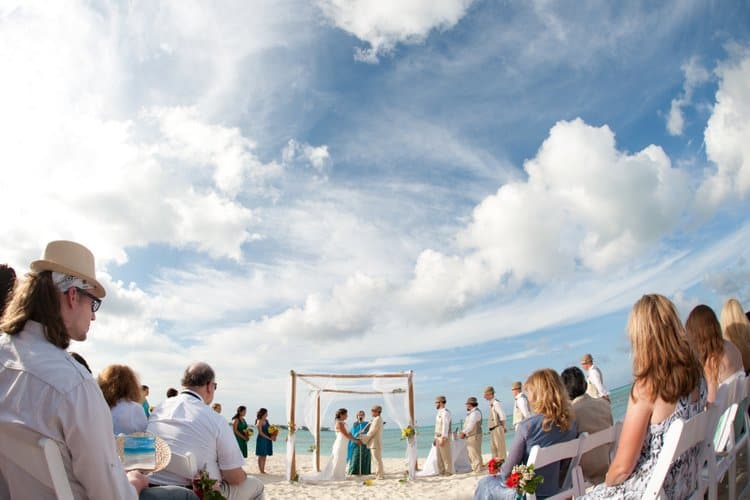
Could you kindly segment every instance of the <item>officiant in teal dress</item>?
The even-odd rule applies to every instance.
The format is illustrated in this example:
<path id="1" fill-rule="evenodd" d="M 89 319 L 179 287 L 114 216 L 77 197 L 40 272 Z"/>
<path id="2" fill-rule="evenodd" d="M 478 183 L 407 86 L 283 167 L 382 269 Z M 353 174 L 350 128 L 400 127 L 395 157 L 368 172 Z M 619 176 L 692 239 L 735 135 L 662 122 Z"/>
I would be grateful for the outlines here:
<path id="1" fill-rule="evenodd" d="M 347 454 L 348 469 L 347 473 L 350 475 L 369 475 L 371 472 L 371 453 L 365 444 L 358 445 L 349 440 Z M 364 420 L 365 416 L 364 410 L 360 410 L 357 414 L 357 419 L 351 429 L 352 435 L 356 438 L 367 433 L 368 422 Z"/>

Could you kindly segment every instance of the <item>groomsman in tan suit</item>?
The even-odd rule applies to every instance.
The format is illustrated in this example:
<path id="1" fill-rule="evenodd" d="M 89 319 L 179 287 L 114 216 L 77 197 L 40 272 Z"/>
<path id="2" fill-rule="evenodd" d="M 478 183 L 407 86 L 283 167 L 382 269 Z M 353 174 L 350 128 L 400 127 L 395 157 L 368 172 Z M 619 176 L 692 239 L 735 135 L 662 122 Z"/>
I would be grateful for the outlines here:
<path id="1" fill-rule="evenodd" d="M 466 445 L 473 472 L 480 472 L 483 464 L 481 451 L 482 435 L 482 414 L 478 407 L 478 401 L 476 397 L 469 397 L 466 402 L 467 415 L 464 421 L 464 427 L 459 437 L 466 440 Z"/>
<path id="2" fill-rule="evenodd" d="M 446 407 L 446 397 L 441 395 L 436 397 L 435 402 L 437 411 L 435 429 L 435 437 L 434 444 L 437 450 L 437 458 L 438 472 L 443 475 L 452 475 L 453 471 L 453 466 L 451 448 L 450 430 L 451 426 L 451 413 Z"/>
<path id="3" fill-rule="evenodd" d="M 529 417 L 531 414 L 530 408 L 527 396 L 522 391 L 522 384 L 519 380 L 512 383 L 512 392 L 514 396 L 513 424 L 516 431 L 520 422 Z"/>
<path id="4" fill-rule="evenodd" d="M 372 421 L 371 420 L 367 434 L 360 439 L 364 442 L 371 451 L 372 456 L 376 464 L 376 479 L 384 479 L 384 467 L 382 457 L 382 434 L 383 424 L 381 416 L 382 410 L 382 406 L 376 405 L 371 408 Z"/>
<path id="5" fill-rule="evenodd" d="M 505 424 L 506 418 L 500 402 L 495 397 L 495 391 L 493 386 L 487 386 L 484 391 L 484 397 L 489 403 L 488 426 L 491 439 L 491 451 L 492 457 L 498 457 L 504 459 L 507 454 L 505 438 Z"/>

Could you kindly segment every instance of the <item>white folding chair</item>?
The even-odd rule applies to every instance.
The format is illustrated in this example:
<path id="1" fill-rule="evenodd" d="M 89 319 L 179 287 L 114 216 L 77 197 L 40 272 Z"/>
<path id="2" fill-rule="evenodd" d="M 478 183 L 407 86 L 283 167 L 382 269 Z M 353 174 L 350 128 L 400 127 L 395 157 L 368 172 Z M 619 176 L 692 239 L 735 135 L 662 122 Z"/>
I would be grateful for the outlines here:
<path id="1" fill-rule="evenodd" d="M 736 437 L 734 449 L 737 454 L 745 446 L 746 470 L 750 471 L 750 417 L 748 414 L 748 408 L 750 405 L 750 377 L 746 377 L 742 380 L 741 387 L 741 392 L 742 396 L 738 405 L 738 413 L 742 413 L 737 417 L 741 417 L 743 422 L 743 428 L 739 436 Z M 750 480 L 746 480 L 745 484 L 739 498 L 746 498 L 750 485 Z"/>
<path id="2" fill-rule="evenodd" d="M 736 466 L 737 454 L 743 444 L 747 442 L 747 429 L 743 435 L 735 436 L 735 420 L 744 423 L 744 417 L 739 412 L 740 404 L 746 397 L 746 385 L 749 380 L 743 376 L 730 379 L 719 386 L 712 410 L 715 431 L 712 435 L 710 426 L 708 430 L 708 435 L 712 441 L 713 457 L 708 469 L 708 477 L 718 485 L 726 476 L 728 483 L 728 500 L 736 500 L 736 481 L 737 475 Z"/>
<path id="3" fill-rule="evenodd" d="M 664 435 L 664 443 L 643 496 L 644 499 L 659 499 L 666 500 L 667 496 L 663 490 L 663 484 L 667 474 L 676 460 L 688 451 L 696 447 L 699 453 L 697 466 L 700 471 L 711 462 L 713 455 L 710 444 L 706 439 L 708 425 L 711 416 L 708 411 L 703 411 L 688 420 L 678 419 L 674 421 Z M 701 474 L 697 474 L 698 478 L 697 489 L 688 498 L 703 498 L 708 490 L 716 487 L 716 483 L 707 479 Z"/>
<path id="4" fill-rule="evenodd" d="M 593 485 L 585 480 L 580 462 L 582 457 L 588 452 L 602 446 L 609 445 L 611 450 L 617 442 L 617 427 L 614 425 L 592 434 L 583 433 L 579 436 L 580 442 L 577 460 L 578 464 L 573 472 L 576 474 L 578 490 L 575 492 L 576 496 L 585 494 L 585 490 Z M 610 452 L 610 464 L 613 456 Z"/>
<path id="5" fill-rule="evenodd" d="M 197 465 L 194 456 L 191 452 L 188 452 L 184 455 L 182 455 L 172 452 L 170 462 L 164 470 L 167 472 L 177 475 L 185 479 L 185 484 L 190 484 L 197 471 Z"/>
<path id="6" fill-rule="evenodd" d="M 548 498 L 548 500 L 561 500 L 569 498 L 574 495 L 580 489 L 577 476 L 574 471 L 578 466 L 578 452 L 581 440 L 578 438 L 565 442 L 559 443 L 547 447 L 533 446 L 530 451 L 527 465 L 534 465 L 535 472 L 545 466 L 568 459 L 570 460 L 566 476 L 562 484 L 562 489 L 556 494 Z M 536 500 L 536 494 L 526 494 L 526 500 Z"/>
<path id="7" fill-rule="evenodd" d="M 0 463 L 10 463 L 52 490 L 59 500 L 73 500 L 73 494 L 60 452 L 56 442 L 30 429 L 19 424 L 9 423 L 1 423 L 0 428 L 0 454 L 4 458 Z M 23 498 L 28 489 L 23 477 L 11 470 L 2 470 L 11 497 Z"/>

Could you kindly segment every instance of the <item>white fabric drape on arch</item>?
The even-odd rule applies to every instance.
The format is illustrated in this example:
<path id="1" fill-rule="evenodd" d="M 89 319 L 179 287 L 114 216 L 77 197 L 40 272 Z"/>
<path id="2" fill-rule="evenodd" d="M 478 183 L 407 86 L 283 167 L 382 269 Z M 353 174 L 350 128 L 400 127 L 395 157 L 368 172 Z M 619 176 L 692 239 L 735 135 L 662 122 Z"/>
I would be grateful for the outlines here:
<path id="1" fill-rule="evenodd" d="M 394 387 L 393 379 L 374 378 L 373 385 L 374 390 L 382 392 L 386 414 L 396 422 L 401 431 L 410 425 L 409 397 L 408 388 L 408 379 L 398 379 L 398 385 Z M 411 480 L 415 478 L 417 458 L 417 449 L 416 436 L 413 436 L 407 440 L 406 456 L 408 475 Z"/>

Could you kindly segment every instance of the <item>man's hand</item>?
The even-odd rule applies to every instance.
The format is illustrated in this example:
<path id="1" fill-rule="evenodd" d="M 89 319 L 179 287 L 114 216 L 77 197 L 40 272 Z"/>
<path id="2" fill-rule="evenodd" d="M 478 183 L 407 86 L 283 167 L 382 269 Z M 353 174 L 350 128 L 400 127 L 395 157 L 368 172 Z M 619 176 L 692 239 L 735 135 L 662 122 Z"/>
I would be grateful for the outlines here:
<path id="1" fill-rule="evenodd" d="M 462 432 L 459 435 L 459 436 L 461 439 L 465 439 L 466 435 L 466 433 Z"/>
<path id="2" fill-rule="evenodd" d="M 135 470 L 127 472 L 127 477 L 131 485 L 135 487 L 137 493 L 140 494 L 144 489 L 148 488 L 149 481 L 147 476 L 138 471 Z"/>
<path id="3" fill-rule="evenodd" d="M 447 437 L 441 437 L 439 443 L 440 441 L 440 446 L 444 446 L 447 441 Z"/>
<path id="4" fill-rule="evenodd" d="M 606 396 L 602 396 L 602 399 L 606 400 L 607 402 L 611 403 L 610 397 L 608 395 Z"/>

